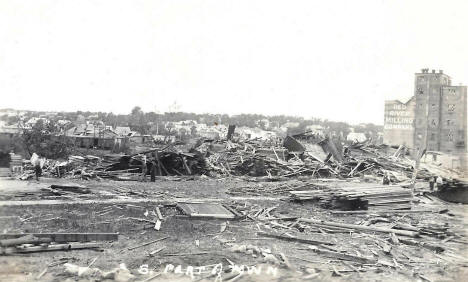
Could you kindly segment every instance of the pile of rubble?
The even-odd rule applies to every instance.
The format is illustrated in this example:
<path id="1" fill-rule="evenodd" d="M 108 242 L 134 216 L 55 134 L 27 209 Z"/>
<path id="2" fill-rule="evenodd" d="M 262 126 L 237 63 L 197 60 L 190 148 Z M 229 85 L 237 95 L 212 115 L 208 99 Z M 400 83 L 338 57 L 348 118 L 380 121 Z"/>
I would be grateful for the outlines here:
<path id="1" fill-rule="evenodd" d="M 42 163 L 44 176 L 61 177 L 75 177 L 84 179 L 97 178 L 107 178 L 119 180 L 137 180 L 144 168 L 149 175 L 154 166 L 158 176 L 206 175 L 214 177 L 219 176 L 238 176 L 265 177 L 271 180 L 304 175 L 315 178 L 340 178 L 367 177 L 379 181 L 385 176 L 393 183 L 399 183 L 411 180 L 414 170 L 414 162 L 407 157 L 405 148 L 401 147 L 397 149 L 384 145 L 377 146 L 369 143 L 358 143 L 341 149 L 341 145 L 327 138 L 312 142 L 301 142 L 292 137 L 287 136 L 282 145 L 268 143 L 258 140 L 239 141 L 235 142 L 228 140 L 221 141 L 201 140 L 189 150 L 184 152 L 174 147 L 155 148 L 132 155 L 106 155 L 99 157 L 90 155 L 80 156 L 71 156 L 66 161 L 46 160 Z M 440 168 L 431 168 L 424 166 L 418 170 L 417 178 L 426 180 L 435 175 L 440 175 Z M 28 179 L 34 177 L 34 168 L 31 163 L 26 162 L 25 171 L 20 179 Z"/>

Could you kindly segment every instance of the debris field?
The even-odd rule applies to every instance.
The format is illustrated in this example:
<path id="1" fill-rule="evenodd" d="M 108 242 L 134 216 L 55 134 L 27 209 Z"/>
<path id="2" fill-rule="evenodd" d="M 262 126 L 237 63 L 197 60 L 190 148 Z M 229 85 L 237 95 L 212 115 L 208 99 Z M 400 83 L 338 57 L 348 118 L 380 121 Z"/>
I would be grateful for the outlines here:
<path id="1" fill-rule="evenodd" d="M 0 179 L 0 281 L 296 281 L 305 280 L 328 281 L 395 281 L 461 281 L 468 275 L 466 206 L 441 200 L 437 194 L 453 186 L 463 186 L 463 181 L 455 177 L 456 171 L 423 165 L 417 169 L 402 147 L 396 148 L 359 143 L 343 149 L 327 139 L 314 143 L 307 143 L 291 137 L 282 144 L 265 144 L 255 140 L 240 142 L 204 140 L 185 153 L 176 147 L 155 148 L 135 155 L 72 156 L 67 160 L 46 160 L 40 181 L 33 180 L 33 171 L 27 167 L 16 179 Z M 429 188 L 428 179 L 441 175 L 444 179 L 444 185 L 434 191 Z M 142 177 L 143 155 L 148 157 L 148 175 L 156 174 L 155 181 Z M 388 183 L 381 182 L 386 176 Z"/>

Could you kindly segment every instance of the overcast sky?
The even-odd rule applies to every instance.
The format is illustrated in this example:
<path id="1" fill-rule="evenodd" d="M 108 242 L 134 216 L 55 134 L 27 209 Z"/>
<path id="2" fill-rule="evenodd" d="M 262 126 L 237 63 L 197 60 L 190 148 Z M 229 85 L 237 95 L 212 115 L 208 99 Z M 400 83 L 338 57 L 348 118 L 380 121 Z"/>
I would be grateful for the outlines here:
<path id="1" fill-rule="evenodd" d="M 129 113 L 134 106 L 141 106 L 143 110 L 163 112 L 173 110 L 201 113 L 258 113 L 270 115 L 281 114 L 323 118 L 354 123 L 367 122 L 383 124 L 385 98 L 407 100 L 413 93 L 414 74 L 424 67 L 442 69 L 452 77 L 455 84 L 468 84 L 468 1 L 377 1 L 276 1 L 268 0 L 160 1 L 156 0 L 140 1 L 43 0 L 17 1 L 0 0 L 0 108 L 12 107 L 18 109 L 70 111 L 83 110 Z"/>

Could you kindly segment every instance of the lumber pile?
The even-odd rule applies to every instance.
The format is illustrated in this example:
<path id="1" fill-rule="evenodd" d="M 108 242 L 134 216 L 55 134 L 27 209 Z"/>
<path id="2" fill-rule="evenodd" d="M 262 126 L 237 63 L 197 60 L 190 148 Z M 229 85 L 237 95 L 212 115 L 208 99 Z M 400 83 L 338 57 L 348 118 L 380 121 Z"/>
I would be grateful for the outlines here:
<path id="1" fill-rule="evenodd" d="M 299 202 L 312 200 L 317 201 L 327 208 L 346 210 L 375 209 L 410 209 L 413 198 L 410 189 L 406 189 L 399 186 L 378 185 L 374 186 L 337 187 L 321 187 L 316 190 L 300 191 L 290 191 L 290 199 L 293 201 L 299 201 Z"/>

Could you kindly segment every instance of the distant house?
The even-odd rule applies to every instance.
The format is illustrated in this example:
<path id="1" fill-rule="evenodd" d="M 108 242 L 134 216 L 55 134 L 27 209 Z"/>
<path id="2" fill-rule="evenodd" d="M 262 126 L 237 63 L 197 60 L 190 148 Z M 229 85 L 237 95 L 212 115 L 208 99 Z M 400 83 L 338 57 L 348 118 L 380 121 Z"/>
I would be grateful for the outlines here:
<path id="1" fill-rule="evenodd" d="M 0 134 L 20 134 L 22 133 L 22 129 L 16 126 L 3 126 L 1 127 L 0 128 Z"/>
<path id="2" fill-rule="evenodd" d="M 113 131 L 105 128 L 105 126 L 101 127 L 90 124 L 80 124 L 76 126 L 66 131 L 65 131 L 64 135 L 67 139 L 69 143 L 77 147 L 86 148 L 90 148 L 111 149 L 114 147 L 115 139 L 119 136 Z"/>
<path id="3" fill-rule="evenodd" d="M 131 127 L 121 127 L 117 126 L 114 130 L 115 133 L 119 136 L 130 136 L 130 135 L 132 132 L 130 128 Z"/>
<path id="4" fill-rule="evenodd" d="M 197 134 L 202 137 L 209 139 L 219 139 L 220 137 L 220 132 L 215 129 L 211 128 L 207 128 L 205 129 L 201 129 L 197 131 Z"/>
<path id="5" fill-rule="evenodd" d="M 152 135 L 154 141 L 162 143 L 174 143 L 176 140 L 176 136 L 172 135 Z"/>
<path id="6" fill-rule="evenodd" d="M 7 150 L 11 148 L 15 141 L 15 136 L 21 134 L 22 134 L 22 129 L 17 126 L 1 126 L 0 129 L 0 151 L 3 150 Z"/>
<path id="7" fill-rule="evenodd" d="M 324 127 L 320 125 L 307 125 L 305 129 L 306 132 L 309 132 L 323 136 L 324 134 Z"/>
<path id="8" fill-rule="evenodd" d="M 352 142 L 363 142 L 367 140 L 367 139 L 364 133 L 362 133 L 350 132 L 347 136 L 346 140 Z"/>
<path id="9" fill-rule="evenodd" d="M 295 128 L 299 127 L 300 123 L 298 122 L 286 122 L 286 123 L 282 125 L 282 127 L 289 128 Z"/>
<path id="10" fill-rule="evenodd" d="M 266 140 L 269 139 L 277 137 L 276 133 L 272 131 L 266 131 L 259 128 L 241 127 L 240 127 L 236 129 L 236 135 L 240 136 L 241 138 L 250 139 L 255 139 L 257 138 Z"/>
<path id="11" fill-rule="evenodd" d="M 132 134 L 128 137 L 131 142 L 139 145 L 147 143 L 149 144 L 153 144 L 153 139 L 152 135 L 143 135 L 134 133 L 130 133 Z"/>
<path id="12" fill-rule="evenodd" d="M 61 119 L 56 122 L 59 126 L 63 126 L 67 125 L 71 123 L 71 121 L 62 119 Z"/>
<path id="13" fill-rule="evenodd" d="M 40 120 L 44 121 L 45 122 L 49 121 L 45 118 L 37 117 L 33 117 L 31 118 L 26 122 L 25 123 L 25 127 L 31 128 L 32 127 Z"/>

